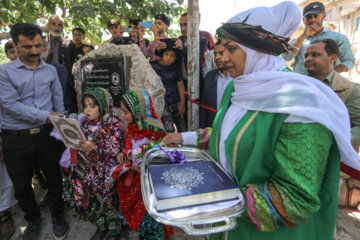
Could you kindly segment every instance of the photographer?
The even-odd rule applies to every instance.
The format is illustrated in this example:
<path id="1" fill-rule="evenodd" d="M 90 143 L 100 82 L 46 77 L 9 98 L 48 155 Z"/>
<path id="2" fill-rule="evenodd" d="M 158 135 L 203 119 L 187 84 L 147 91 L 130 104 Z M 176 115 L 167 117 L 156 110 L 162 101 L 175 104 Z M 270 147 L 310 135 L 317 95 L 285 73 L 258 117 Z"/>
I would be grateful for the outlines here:
<path id="1" fill-rule="evenodd" d="M 153 31 L 154 37 L 154 41 L 149 43 L 146 47 L 144 40 L 143 42 L 142 38 L 143 39 L 144 32 L 144 28 L 145 27 L 140 24 L 138 28 L 139 32 L 139 45 L 146 58 L 150 58 L 150 62 L 162 59 L 154 53 L 156 49 L 158 50 L 165 49 L 166 47 L 165 43 L 160 41 L 162 39 L 167 39 L 166 31 L 167 31 L 170 25 L 170 20 L 166 15 L 162 14 L 157 14 L 155 17 L 155 24 L 149 30 Z M 180 40 L 177 40 L 176 44 L 177 48 L 182 49 L 182 45 Z"/>

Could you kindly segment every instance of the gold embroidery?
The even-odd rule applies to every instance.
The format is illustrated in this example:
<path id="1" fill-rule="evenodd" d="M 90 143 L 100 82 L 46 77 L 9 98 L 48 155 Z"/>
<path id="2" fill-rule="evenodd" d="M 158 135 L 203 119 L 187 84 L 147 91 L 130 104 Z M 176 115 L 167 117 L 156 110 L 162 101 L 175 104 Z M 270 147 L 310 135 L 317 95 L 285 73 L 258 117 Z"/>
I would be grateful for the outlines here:
<path id="1" fill-rule="evenodd" d="M 244 125 L 240 131 L 239 132 L 235 140 L 233 154 L 232 164 L 234 173 L 236 172 L 236 160 L 237 152 L 239 144 L 239 142 L 241 139 L 244 133 L 255 118 L 259 112 L 260 111 L 257 111 L 252 114 L 252 115 Z"/>
<path id="2" fill-rule="evenodd" d="M 225 236 L 224 240 L 228 240 L 228 232 L 225 232 Z"/>

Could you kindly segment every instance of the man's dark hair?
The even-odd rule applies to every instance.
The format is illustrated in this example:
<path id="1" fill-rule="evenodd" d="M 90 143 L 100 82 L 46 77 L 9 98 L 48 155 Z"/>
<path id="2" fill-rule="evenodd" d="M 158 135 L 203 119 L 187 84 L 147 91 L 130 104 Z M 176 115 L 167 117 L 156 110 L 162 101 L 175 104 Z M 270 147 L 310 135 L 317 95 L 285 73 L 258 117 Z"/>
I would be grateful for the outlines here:
<path id="1" fill-rule="evenodd" d="M 116 28 L 119 24 L 120 26 L 120 22 L 114 19 L 111 19 L 108 23 L 107 25 L 109 30 L 111 26 L 116 26 Z"/>
<path id="2" fill-rule="evenodd" d="M 215 44 L 216 46 L 221 45 L 221 38 L 218 38 Z"/>
<path id="3" fill-rule="evenodd" d="M 164 14 L 157 14 L 155 17 L 155 19 L 159 19 L 160 20 L 165 24 L 168 26 L 170 25 L 170 19 Z"/>
<path id="4" fill-rule="evenodd" d="M 9 40 L 9 41 L 5 43 L 4 50 L 5 48 L 5 53 L 6 55 L 8 51 L 14 48 L 14 46 L 12 44 L 12 40 Z"/>
<path id="5" fill-rule="evenodd" d="M 19 40 L 19 35 L 22 35 L 30 39 L 31 40 L 35 38 L 35 36 L 39 34 L 41 38 L 42 36 L 42 31 L 39 26 L 29 23 L 16 23 L 11 27 L 10 34 L 13 41 L 17 44 Z"/>
<path id="6" fill-rule="evenodd" d="M 182 17 L 187 16 L 187 11 L 186 13 L 184 13 L 180 16 Z"/>
<path id="7" fill-rule="evenodd" d="M 337 56 L 339 56 L 339 48 L 337 44 L 333 39 L 326 38 L 324 39 L 317 39 L 311 42 L 310 45 L 317 43 L 324 43 L 325 45 L 325 47 L 324 48 L 328 56 L 330 56 L 334 54 Z"/>
<path id="8" fill-rule="evenodd" d="M 129 24 L 134 24 L 132 25 L 138 26 L 138 25 L 140 21 L 139 19 L 130 19 L 129 22 Z"/>
<path id="9" fill-rule="evenodd" d="M 83 35 L 84 36 L 85 36 L 85 32 L 83 28 L 77 27 L 73 29 L 72 32 L 73 33 L 75 32 L 73 31 L 78 31 L 82 33 Z"/>

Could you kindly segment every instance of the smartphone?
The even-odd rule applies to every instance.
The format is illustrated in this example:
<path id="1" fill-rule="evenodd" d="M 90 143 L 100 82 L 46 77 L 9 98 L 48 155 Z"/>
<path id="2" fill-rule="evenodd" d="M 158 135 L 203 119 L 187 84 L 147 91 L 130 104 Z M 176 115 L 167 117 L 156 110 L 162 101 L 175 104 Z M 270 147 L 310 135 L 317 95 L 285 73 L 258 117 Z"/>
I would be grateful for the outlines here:
<path id="1" fill-rule="evenodd" d="M 151 28 L 153 24 L 153 21 L 143 21 L 145 22 L 140 22 L 138 23 L 144 26 L 144 28 Z"/>
<path id="2" fill-rule="evenodd" d="M 176 38 L 168 38 L 166 39 L 162 39 L 159 41 L 164 42 L 165 42 L 168 49 L 169 48 L 175 48 Z"/>

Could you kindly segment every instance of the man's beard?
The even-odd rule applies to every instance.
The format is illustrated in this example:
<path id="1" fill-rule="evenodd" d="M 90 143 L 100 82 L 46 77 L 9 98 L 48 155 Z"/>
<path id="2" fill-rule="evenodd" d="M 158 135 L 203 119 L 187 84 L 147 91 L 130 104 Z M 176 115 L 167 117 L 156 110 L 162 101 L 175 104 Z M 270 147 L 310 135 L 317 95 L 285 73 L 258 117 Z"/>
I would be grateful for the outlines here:
<path id="1" fill-rule="evenodd" d="M 49 31 L 50 35 L 51 35 L 56 38 L 60 36 L 61 34 L 61 32 L 56 30 L 51 30 Z"/>

